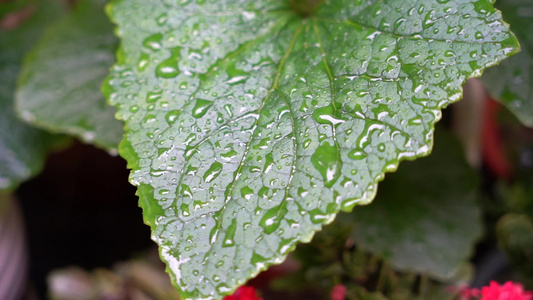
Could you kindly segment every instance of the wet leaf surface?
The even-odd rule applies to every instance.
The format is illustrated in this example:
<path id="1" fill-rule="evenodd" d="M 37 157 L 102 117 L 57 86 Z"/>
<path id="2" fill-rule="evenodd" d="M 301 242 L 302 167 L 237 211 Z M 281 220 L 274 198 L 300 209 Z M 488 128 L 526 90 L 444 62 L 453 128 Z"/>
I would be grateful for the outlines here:
<path id="1" fill-rule="evenodd" d="M 106 17 L 104 10 L 105 1 L 97 0 L 85 0 L 77 3 L 74 11 L 48 28 L 36 47 L 25 59 L 17 93 L 17 109 L 20 117 L 30 123 L 51 131 L 76 135 L 86 142 L 91 142 L 105 149 L 116 151 L 123 134 L 123 124 L 114 118 L 115 108 L 107 105 L 104 97 L 99 90 L 114 61 L 115 51 L 118 45 L 118 40 L 113 33 L 113 27 Z"/>
<path id="2" fill-rule="evenodd" d="M 188 1 L 176 2 L 148 0 L 129 1 L 117 0 L 108 8 L 123 41 L 116 67 L 103 91 L 118 108 L 118 117 L 126 122 L 126 134 L 119 150 L 132 169 L 130 180 L 137 187 L 146 222 L 152 227 L 154 240 L 159 244 L 162 257 L 183 299 L 220 299 L 269 265 L 281 262 L 298 242 L 308 241 L 321 226 L 332 221 L 340 209 L 350 211 L 355 205 L 371 201 L 385 172 L 395 171 L 399 161 L 428 154 L 432 145 L 433 125 L 441 116 L 441 109 L 461 97 L 461 86 L 468 77 L 480 75 L 483 69 L 517 51 L 517 43 L 489 1 L 326 1 L 307 19 L 293 12 L 288 1 Z"/>

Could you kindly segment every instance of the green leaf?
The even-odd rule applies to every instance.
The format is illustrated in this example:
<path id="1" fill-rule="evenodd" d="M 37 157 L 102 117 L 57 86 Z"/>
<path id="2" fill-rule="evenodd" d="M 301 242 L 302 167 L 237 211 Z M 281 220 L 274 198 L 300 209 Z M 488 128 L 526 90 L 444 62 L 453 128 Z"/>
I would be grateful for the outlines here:
<path id="1" fill-rule="evenodd" d="M 505 21 L 509 22 L 513 31 L 519 39 L 521 46 L 522 52 L 503 62 L 498 66 L 489 70 L 482 78 L 491 94 L 502 103 L 518 117 L 522 123 L 533 128 L 533 2 L 529 0 L 498 0 L 495 5 L 502 10 Z"/>
<path id="2" fill-rule="evenodd" d="M 22 181 L 34 175 L 42 168 L 44 160 L 54 138 L 46 133 L 28 126 L 16 118 L 13 106 L 16 81 L 23 55 L 30 49 L 33 43 L 40 35 L 44 26 L 52 22 L 62 14 L 63 9 L 54 1 L 39 1 L 40 5 L 35 4 L 31 7 L 34 12 L 32 16 L 16 29 L 10 30 L 0 30 L 0 189 L 13 189 Z"/>
<path id="3" fill-rule="evenodd" d="M 104 0 L 85 0 L 77 3 L 74 11 L 48 28 L 36 47 L 25 59 L 17 93 L 17 109 L 21 117 L 30 123 L 54 132 L 73 134 L 108 150 L 116 150 L 123 134 L 123 124 L 114 118 L 115 108 L 107 105 L 104 97 L 99 90 L 114 61 L 114 54 L 119 41 L 113 34 L 113 27 L 106 17 L 104 10 Z"/>
<path id="4" fill-rule="evenodd" d="M 380 192 L 372 205 L 354 210 L 353 219 L 356 224 L 354 237 L 357 244 L 389 260 L 390 264 L 398 270 L 424 273 L 440 278 L 449 278 L 454 275 L 470 256 L 474 245 L 481 232 L 480 210 L 476 204 L 477 174 L 466 164 L 459 142 L 448 133 L 441 131 L 437 131 L 436 143 L 431 156 L 417 161 L 404 164 L 397 173 L 389 175 L 380 186 Z"/>
<path id="5" fill-rule="evenodd" d="M 183 299 L 219 299 L 271 264 L 280 263 L 298 242 L 310 240 L 314 232 L 333 220 L 340 209 L 349 211 L 357 204 L 370 202 L 384 173 L 395 170 L 400 160 L 427 154 L 431 150 L 433 125 L 440 117 L 442 108 L 461 97 L 461 85 L 470 76 L 479 76 L 484 68 L 517 51 L 518 44 L 489 1 L 359 1 L 347 0 L 325 1 L 312 16 L 305 18 L 292 11 L 289 1 L 249 0 L 159 2 L 154 0 L 115 0 L 108 9 L 123 40 L 116 66 L 103 92 L 118 109 L 118 117 L 126 122 L 126 134 L 119 150 L 132 169 L 130 180 L 137 187 L 146 222 L 152 227 L 154 240 L 159 244 L 161 255 Z"/>

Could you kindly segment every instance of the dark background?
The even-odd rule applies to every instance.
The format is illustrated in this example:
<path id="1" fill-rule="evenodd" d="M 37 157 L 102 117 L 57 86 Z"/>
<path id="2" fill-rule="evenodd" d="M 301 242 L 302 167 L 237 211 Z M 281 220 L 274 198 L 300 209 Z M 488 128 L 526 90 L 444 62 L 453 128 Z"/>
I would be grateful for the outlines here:
<path id="1" fill-rule="evenodd" d="M 26 182 L 18 189 L 17 193 L 25 221 L 30 259 L 29 277 L 32 288 L 41 299 L 47 299 L 46 277 L 49 272 L 55 269 L 76 265 L 88 270 L 98 267 L 111 267 L 114 262 L 126 260 L 155 244 L 150 239 L 149 227 L 144 224 L 134 187 L 128 183 L 129 171 L 124 160 L 118 156 L 112 156 L 103 151 L 75 141 L 71 146 L 50 156 L 42 173 L 33 179 Z"/>

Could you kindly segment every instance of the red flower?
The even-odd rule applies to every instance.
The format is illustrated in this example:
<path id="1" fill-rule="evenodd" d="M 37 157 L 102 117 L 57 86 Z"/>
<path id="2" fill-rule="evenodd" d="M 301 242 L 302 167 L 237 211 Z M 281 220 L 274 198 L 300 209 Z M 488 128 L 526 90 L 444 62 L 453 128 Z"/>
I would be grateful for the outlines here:
<path id="1" fill-rule="evenodd" d="M 241 286 L 231 295 L 224 297 L 224 299 L 222 300 L 263 300 L 262 298 L 258 297 L 256 291 L 254 287 L 246 286 Z"/>
<path id="2" fill-rule="evenodd" d="M 524 291 L 523 287 L 520 283 L 507 282 L 501 287 L 496 281 L 492 281 L 489 286 L 485 287 L 481 289 L 482 300 L 533 300 L 533 293 L 529 291 Z"/>
<path id="3" fill-rule="evenodd" d="M 455 287 L 449 288 L 450 292 L 458 294 L 461 300 L 479 299 L 480 296 L 482 298 L 479 300 L 533 300 L 533 293 L 529 291 L 524 291 L 523 286 L 518 283 L 508 282 L 501 286 L 496 281 L 492 281 L 489 286 L 483 287 L 481 290 L 473 288 L 470 289 L 465 286 Z"/>
<path id="4" fill-rule="evenodd" d="M 332 289 L 330 293 L 330 296 L 331 300 L 344 300 L 346 295 L 347 290 L 346 286 L 345 286 L 341 284 L 336 284 Z"/>

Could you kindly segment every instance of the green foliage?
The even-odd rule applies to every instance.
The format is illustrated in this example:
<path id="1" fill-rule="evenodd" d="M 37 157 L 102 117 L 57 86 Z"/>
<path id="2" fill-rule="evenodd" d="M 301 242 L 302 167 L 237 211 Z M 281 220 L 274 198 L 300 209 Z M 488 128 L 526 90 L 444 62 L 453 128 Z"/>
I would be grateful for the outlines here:
<path id="1" fill-rule="evenodd" d="M 448 290 L 445 284 L 430 280 L 426 276 L 408 272 L 397 272 L 389 265 L 388 261 L 368 252 L 358 244 L 354 245 L 351 236 L 354 224 L 348 220 L 350 216 L 342 214 L 338 217 L 347 222 L 335 222 L 316 234 L 312 241 L 308 244 L 302 244 L 297 247 L 293 257 L 298 261 L 300 268 L 294 273 L 289 274 L 276 280 L 273 285 L 276 289 L 295 292 L 305 290 L 310 291 L 319 299 L 326 299 L 330 297 L 324 291 L 330 292 L 334 286 L 341 284 L 347 288 L 346 299 L 353 300 L 396 300 L 429 299 L 435 300 L 446 299 L 454 299 L 454 293 Z"/>
<path id="2" fill-rule="evenodd" d="M 27 125 L 17 119 L 14 113 L 14 96 L 16 82 L 23 56 L 32 46 L 41 33 L 44 27 L 62 15 L 64 8 L 60 6 L 54 1 L 32 2 L 33 13 L 26 19 L 21 18 L 23 23 L 15 29 L 0 29 L 0 190 L 13 189 L 21 182 L 36 174 L 42 168 L 46 154 L 56 139 L 50 135 Z M 12 6 L 0 4 L 0 11 L 13 13 Z"/>
<path id="3" fill-rule="evenodd" d="M 530 287 L 533 283 L 533 263 L 531 259 L 533 255 L 533 222 L 530 216 L 522 214 L 515 214 L 511 213 L 505 215 L 498 221 L 497 228 L 497 234 L 499 245 L 505 252 L 513 264 L 528 277 L 529 282 L 527 282 Z"/>
<path id="4" fill-rule="evenodd" d="M 25 59 L 17 93 L 17 108 L 21 117 L 28 122 L 53 132 L 72 134 L 109 150 L 116 150 L 123 134 L 123 124 L 114 118 L 115 109 L 107 104 L 100 91 L 100 87 L 114 61 L 114 55 L 118 42 L 112 31 L 112 25 L 108 20 L 103 10 L 103 0 L 85 0 L 76 3 L 76 9 L 61 20 L 50 26 L 37 45 Z"/>
<path id="5" fill-rule="evenodd" d="M 488 70 L 482 78 L 491 94 L 498 100 L 504 104 L 527 126 L 533 126 L 533 12 L 533 2 L 529 0 L 500 0 L 496 2 L 496 6 L 502 10 L 505 21 L 510 23 L 511 28 L 520 41 L 522 52 L 503 62 L 498 66 Z"/>
<path id="6" fill-rule="evenodd" d="M 380 192 L 372 205 L 355 210 L 351 222 L 355 223 L 354 239 L 358 245 L 385 258 L 395 269 L 423 273 L 439 278 L 449 278 L 457 274 L 461 267 L 468 259 L 474 243 L 481 233 L 480 212 L 476 204 L 477 174 L 465 163 L 459 142 L 445 131 L 437 131 L 436 143 L 432 155 L 426 158 L 404 164 L 398 172 L 390 175 L 380 186 Z"/>
<path id="7" fill-rule="evenodd" d="M 480 75 L 483 69 L 518 51 L 518 44 L 489 1 L 327 1 L 309 11 L 293 10 L 289 1 L 183 1 L 172 6 L 151 0 L 117 0 L 108 8 L 122 40 L 118 61 L 104 90 L 118 110 L 117 116 L 126 122 L 126 134 L 119 150 L 132 169 L 131 182 L 137 186 L 146 221 L 152 227 L 154 240 L 159 244 L 162 257 L 183 298 L 220 298 L 271 264 L 281 262 L 299 241 L 308 241 L 321 226 L 332 221 L 341 209 L 349 211 L 356 205 L 370 202 L 384 173 L 395 170 L 400 160 L 428 154 L 431 149 L 434 123 L 440 118 L 440 110 L 461 97 L 461 86 L 468 77 Z"/>
<path id="8" fill-rule="evenodd" d="M 501 250 L 505 253 L 513 267 L 517 269 L 521 279 L 528 289 L 533 288 L 533 262 L 531 259 L 533 256 L 533 187 L 533 170 L 528 162 L 527 156 L 533 145 L 533 141 L 529 140 L 518 141 L 522 146 L 522 153 L 524 162 L 519 170 L 520 177 L 511 183 L 499 183 L 497 197 L 501 202 L 496 206 L 499 210 L 492 211 L 492 218 L 498 218 L 495 230 L 496 237 Z"/>

